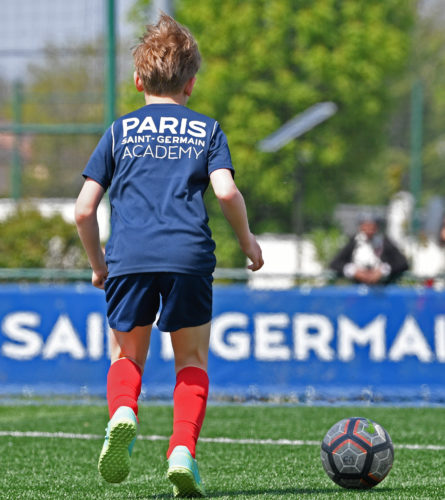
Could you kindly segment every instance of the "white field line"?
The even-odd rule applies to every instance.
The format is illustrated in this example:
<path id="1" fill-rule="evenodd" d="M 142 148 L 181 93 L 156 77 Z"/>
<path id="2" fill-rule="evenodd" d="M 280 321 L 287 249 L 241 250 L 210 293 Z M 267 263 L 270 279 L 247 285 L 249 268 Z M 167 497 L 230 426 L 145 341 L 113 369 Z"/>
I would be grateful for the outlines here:
<path id="1" fill-rule="evenodd" d="M 265 439 L 238 439 L 221 437 L 217 438 L 209 438 L 201 437 L 198 441 L 209 443 L 234 444 L 269 445 L 309 446 L 320 446 L 321 442 L 313 440 Z M 80 434 L 60 432 L 23 431 L 0 431 L 0 437 L 18 437 L 47 438 L 75 439 L 92 440 L 98 440 L 103 439 L 104 435 L 90 434 Z M 431 445 L 409 444 L 396 444 L 393 446 L 397 449 L 445 451 L 445 445 Z M 168 441 L 170 437 L 157 435 L 139 435 L 138 440 L 157 441 Z"/>

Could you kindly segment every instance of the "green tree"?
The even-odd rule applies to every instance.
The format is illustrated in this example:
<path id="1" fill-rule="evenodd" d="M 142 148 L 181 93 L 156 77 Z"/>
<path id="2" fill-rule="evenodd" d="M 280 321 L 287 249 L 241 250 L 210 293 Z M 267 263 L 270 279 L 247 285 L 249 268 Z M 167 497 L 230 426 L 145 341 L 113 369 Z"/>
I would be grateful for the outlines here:
<path id="1" fill-rule="evenodd" d="M 0 268 L 30 268 L 37 267 L 67 268 L 86 267 L 88 264 L 74 225 L 66 223 L 60 215 L 55 215 L 51 217 L 43 217 L 33 206 L 21 205 L 15 213 L 4 221 L 0 222 Z"/>
<path id="2" fill-rule="evenodd" d="M 423 184 L 422 201 L 426 202 L 431 196 L 438 195 L 445 196 L 445 190 L 443 168 L 445 157 L 445 34 L 443 28 L 445 17 L 442 2 L 429 2 L 432 9 L 424 13 L 420 11 L 417 21 L 414 35 L 410 79 L 410 83 L 416 80 L 422 83 L 424 98 L 423 135 Z M 408 92 L 407 99 L 411 96 Z M 409 151 L 409 145 L 405 148 Z"/>
<path id="3" fill-rule="evenodd" d="M 414 28 L 411 34 L 412 38 L 409 64 L 405 72 L 394 87 L 394 103 L 392 115 L 388 123 L 388 141 L 386 147 L 381 150 L 370 165 L 367 177 L 358 182 L 357 189 L 366 203 L 384 203 L 389 195 L 402 189 L 410 190 L 411 120 L 412 91 L 414 84 L 421 82 L 423 97 L 423 122 L 422 187 L 421 206 L 425 204 L 432 196 L 445 196 L 443 165 L 445 157 L 445 35 L 443 28 L 445 17 L 441 0 L 418 1 Z M 373 189 L 383 172 L 387 182 L 381 185 L 381 189 Z"/>
<path id="4" fill-rule="evenodd" d="M 410 50 L 410 35 L 414 14 L 414 2 L 403 0 L 276 0 L 216 0 L 198 3 L 192 0 L 181 0 L 176 3 L 176 18 L 189 27 L 198 40 L 204 61 L 190 106 L 219 120 L 228 137 L 239 185 L 246 198 L 254 232 L 290 232 L 295 230 L 295 209 L 299 190 L 303 191 L 303 213 L 306 230 L 330 221 L 331 210 L 338 201 L 360 202 L 355 186 L 368 175 L 368 169 L 385 143 L 385 127 L 391 112 L 392 86 L 406 66 Z M 259 153 L 257 143 L 301 111 L 320 101 L 333 101 L 340 107 L 337 115 L 275 154 Z M 209 198 L 211 223 L 217 244 L 220 264 L 234 264 L 239 256 L 227 237 L 227 228 L 221 221 L 216 202 Z M 140 30 L 146 23 L 145 14 L 148 0 L 138 0 L 134 12 Z M 126 100 L 128 107 L 141 105 L 140 96 Z M 375 187 L 379 191 L 382 178 Z"/>

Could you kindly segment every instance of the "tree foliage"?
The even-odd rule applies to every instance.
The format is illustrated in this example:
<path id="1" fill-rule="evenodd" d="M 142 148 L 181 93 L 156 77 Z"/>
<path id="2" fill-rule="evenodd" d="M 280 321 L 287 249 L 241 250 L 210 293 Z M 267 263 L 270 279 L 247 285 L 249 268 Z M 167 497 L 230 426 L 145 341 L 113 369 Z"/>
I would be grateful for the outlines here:
<path id="1" fill-rule="evenodd" d="M 305 230 L 329 221 L 332 208 L 338 201 L 359 202 L 355 187 L 365 176 L 384 144 L 386 127 L 391 109 L 392 86 L 406 66 L 410 50 L 410 34 L 414 13 L 414 1 L 398 0 L 275 0 L 216 0 L 198 3 L 192 0 L 177 1 L 175 17 L 190 28 L 198 41 L 204 62 L 189 106 L 217 119 L 228 137 L 239 185 L 246 199 L 254 232 L 290 232 L 295 230 L 295 212 L 299 190 L 303 191 L 303 206 Z M 339 108 L 336 116 L 274 154 L 258 152 L 257 144 L 298 113 L 320 101 L 334 101 Z M 212 228 L 218 244 L 220 261 L 234 261 L 234 249 L 226 244 L 227 229 L 221 222 L 216 202 L 208 199 Z M 139 20 L 136 29 L 142 32 L 148 0 L 137 0 L 133 18 Z M 141 105 L 141 98 L 134 94 L 126 100 L 128 108 Z"/>
<path id="2" fill-rule="evenodd" d="M 443 28 L 445 20 L 445 16 L 443 8 L 443 2 L 429 2 L 432 6 L 431 11 L 419 16 L 413 36 L 413 50 L 412 65 L 410 75 L 410 81 L 416 80 L 420 82 L 423 88 L 423 191 L 422 198 L 425 203 L 431 196 L 438 195 L 445 196 L 443 168 L 445 157 L 445 33 Z"/>
<path id="3" fill-rule="evenodd" d="M 33 206 L 23 205 L 18 207 L 17 211 L 7 219 L 0 223 L 0 268 L 38 268 L 42 267 L 65 268 L 87 267 L 87 261 L 74 225 L 65 222 L 59 214 L 51 217 L 43 217 Z"/>
<path id="4" fill-rule="evenodd" d="M 414 85 L 420 85 L 422 93 L 423 118 L 421 123 L 423 148 L 422 154 L 421 193 L 421 207 L 425 205 L 433 196 L 445 196 L 445 190 L 443 182 L 443 166 L 445 154 L 445 34 L 443 27 L 445 16 L 442 0 L 419 0 L 414 27 L 410 34 L 411 38 L 411 48 L 409 64 L 401 77 L 393 88 L 393 111 L 388 126 L 388 140 L 385 148 L 381 150 L 370 165 L 368 176 L 360 181 L 356 187 L 357 192 L 364 197 L 365 203 L 385 203 L 389 195 L 400 190 L 410 190 L 410 174 L 413 91 Z M 379 190 L 371 188 L 378 185 L 378 179 L 383 173 L 387 181 Z"/>

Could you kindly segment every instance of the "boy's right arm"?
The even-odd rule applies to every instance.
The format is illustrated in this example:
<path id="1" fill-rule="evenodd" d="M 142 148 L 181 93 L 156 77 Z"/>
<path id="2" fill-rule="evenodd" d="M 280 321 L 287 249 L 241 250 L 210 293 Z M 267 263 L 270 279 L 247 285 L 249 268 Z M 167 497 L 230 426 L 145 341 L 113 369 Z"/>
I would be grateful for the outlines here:
<path id="1" fill-rule="evenodd" d="M 94 180 L 87 178 L 76 201 L 75 214 L 75 219 L 79 236 L 87 254 L 92 270 L 92 282 L 95 287 L 99 288 L 103 288 L 108 274 L 108 270 L 105 262 L 104 255 L 101 245 L 97 217 L 97 209 L 105 191 L 102 186 Z"/>
<path id="2" fill-rule="evenodd" d="M 253 271 L 260 269 L 264 265 L 261 249 L 254 236 L 250 231 L 248 221 L 246 208 L 244 200 L 233 179 L 230 169 L 218 169 L 210 173 L 210 180 L 215 194 L 219 202 L 224 215 L 233 229 L 238 239 L 240 247 L 244 253 L 253 263 L 247 267 Z"/>

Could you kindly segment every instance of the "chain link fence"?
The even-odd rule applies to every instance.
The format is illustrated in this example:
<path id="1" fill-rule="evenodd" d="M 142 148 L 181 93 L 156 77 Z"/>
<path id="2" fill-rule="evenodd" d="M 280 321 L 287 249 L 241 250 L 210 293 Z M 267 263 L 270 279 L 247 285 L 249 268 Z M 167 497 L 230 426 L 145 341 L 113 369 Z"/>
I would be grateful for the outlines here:
<path id="1" fill-rule="evenodd" d="M 133 0 L 80 0 L 69 2 L 23 0 L 16 2 L 1 0 L 0 33 L 0 193 L 0 197 L 26 198 L 35 197 L 76 197 L 82 182 L 80 173 L 103 130 L 114 119 L 117 88 L 119 84 L 130 72 L 128 53 L 131 43 L 131 26 L 126 22 Z"/>

